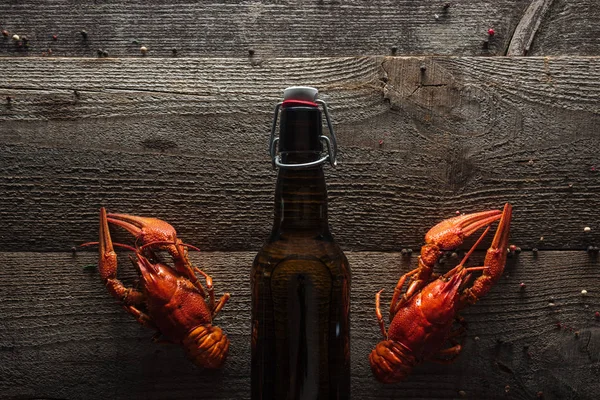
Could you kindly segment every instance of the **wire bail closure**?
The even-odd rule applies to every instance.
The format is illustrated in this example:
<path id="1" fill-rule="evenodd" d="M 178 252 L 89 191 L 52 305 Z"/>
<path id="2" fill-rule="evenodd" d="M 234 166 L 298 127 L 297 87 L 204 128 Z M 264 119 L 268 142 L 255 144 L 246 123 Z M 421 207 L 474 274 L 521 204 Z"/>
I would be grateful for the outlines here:
<path id="1" fill-rule="evenodd" d="M 273 122 L 271 130 L 269 145 L 269 152 L 272 160 L 272 164 L 274 171 L 277 167 L 285 169 L 300 169 L 316 167 L 329 161 L 330 165 L 335 168 L 337 165 L 337 143 L 335 134 L 331 122 L 326 103 L 323 100 L 317 99 L 314 102 L 322 106 L 331 138 L 324 135 L 320 136 L 321 141 L 325 143 L 327 148 L 327 153 L 319 159 L 309 163 L 287 164 L 281 162 L 281 157 L 277 153 L 277 144 L 279 140 L 279 137 L 275 135 L 276 128 L 280 110 L 283 103 L 282 101 L 275 106 Z"/>

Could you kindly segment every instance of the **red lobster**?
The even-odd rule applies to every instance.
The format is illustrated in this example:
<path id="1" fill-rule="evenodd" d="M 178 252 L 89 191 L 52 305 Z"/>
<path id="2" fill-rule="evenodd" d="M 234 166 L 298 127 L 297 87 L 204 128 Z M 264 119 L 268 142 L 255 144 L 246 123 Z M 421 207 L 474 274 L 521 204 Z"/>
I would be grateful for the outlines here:
<path id="1" fill-rule="evenodd" d="M 188 247 L 193 247 L 182 242 L 176 235 L 175 229 L 168 223 L 159 219 L 133 216 L 122 214 L 107 214 L 105 208 L 100 209 L 99 248 L 99 272 L 110 294 L 122 302 L 123 306 L 142 325 L 155 329 L 161 340 L 182 345 L 190 359 L 198 366 L 214 369 L 222 367 L 228 354 L 229 340 L 219 327 L 212 325 L 212 320 L 231 296 L 226 292 L 216 304 L 211 277 L 192 265 L 188 258 Z M 114 246 L 124 247 L 135 252 L 135 256 L 132 260 L 140 275 L 141 289 L 127 288 L 117 278 L 117 259 L 109 231 L 109 222 L 125 229 L 136 237 L 136 247 L 115 243 Z M 173 267 L 161 262 L 155 253 L 156 250 L 166 250 L 173 259 Z M 206 290 L 201 283 L 194 272 L 203 276 L 206 282 Z M 97 244 L 95 241 L 83 245 Z"/>
<path id="2" fill-rule="evenodd" d="M 458 356 L 463 347 L 454 340 L 464 333 L 464 327 L 454 327 L 454 321 L 460 321 L 457 312 L 475 302 L 489 291 L 502 275 L 506 260 L 508 240 L 512 211 L 511 205 L 506 203 L 502 212 L 498 210 L 463 215 L 445 220 L 433 227 L 425 236 L 426 244 L 422 247 L 418 267 L 402 276 L 397 283 L 390 305 L 390 324 L 387 334 L 380 308 L 380 290 L 376 295 L 376 314 L 384 340 L 378 343 L 369 356 L 372 372 L 378 380 L 384 383 L 394 383 L 404 380 L 416 365 L 427 360 L 445 362 L 450 362 Z M 462 244 L 463 240 L 483 226 L 488 226 L 481 236 L 457 266 L 446 274 L 439 276 L 433 274 L 433 267 L 440 256 L 442 250 L 451 250 Z M 482 267 L 464 267 L 466 261 L 490 229 L 488 225 L 500 218 L 498 227 Z M 474 271 L 482 271 L 482 275 L 476 279 L 471 287 L 466 287 Z M 410 277 L 405 294 L 401 294 L 403 284 Z M 449 341 L 453 346 L 443 348 Z"/>

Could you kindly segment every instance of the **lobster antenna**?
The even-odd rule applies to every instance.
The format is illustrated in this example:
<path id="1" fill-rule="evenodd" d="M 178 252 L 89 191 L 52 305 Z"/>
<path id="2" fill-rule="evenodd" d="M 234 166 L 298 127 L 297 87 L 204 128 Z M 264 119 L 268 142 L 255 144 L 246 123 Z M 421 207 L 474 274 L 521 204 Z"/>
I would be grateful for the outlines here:
<path id="1" fill-rule="evenodd" d="M 124 248 L 131 251 L 135 252 L 136 250 L 134 247 L 124 244 L 113 242 L 113 246 Z M 78 246 L 81 247 L 85 247 L 94 245 L 98 245 L 100 243 L 97 241 L 93 242 L 87 242 L 80 245 Z"/>
<path id="2" fill-rule="evenodd" d="M 471 248 L 465 255 L 461 261 L 460 264 L 462 267 L 473 253 L 489 231 L 491 227 L 489 226 L 488 226 L 477 240 L 473 246 Z"/>
<path id="3" fill-rule="evenodd" d="M 168 241 L 154 241 L 145 244 L 140 247 L 140 249 L 144 249 L 152 245 L 157 245 L 155 244 L 164 245 L 173 245 L 177 246 L 178 245 L 176 242 Z M 179 244 L 195 251 L 200 252 L 200 249 L 192 245 L 184 243 Z"/>
<path id="4" fill-rule="evenodd" d="M 457 271 L 457 270 L 461 269 L 472 254 L 484 238 L 489 231 L 491 227 L 489 226 L 488 226 L 477 240 L 473 246 L 471 248 L 465 255 L 459 264 L 454 268 L 450 271 L 445 274 L 444 277 L 447 278 Z"/>

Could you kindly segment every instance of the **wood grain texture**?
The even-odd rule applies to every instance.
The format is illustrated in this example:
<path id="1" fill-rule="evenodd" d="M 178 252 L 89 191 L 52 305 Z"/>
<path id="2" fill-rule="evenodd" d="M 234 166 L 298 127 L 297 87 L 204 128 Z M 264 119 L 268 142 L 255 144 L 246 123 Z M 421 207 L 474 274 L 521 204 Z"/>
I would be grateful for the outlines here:
<path id="1" fill-rule="evenodd" d="M 4 250 L 60 251 L 96 238 L 98 210 L 102 204 L 111 211 L 155 216 L 173 223 L 182 238 L 207 250 L 256 250 L 270 230 L 275 176 L 266 152 L 273 107 L 285 86 L 305 83 L 321 88 L 322 97 L 329 103 L 340 147 L 339 168 L 327 170 L 332 230 L 345 249 L 387 251 L 419 246 L 427 229 L 456 211 L 471 212 L 500 207 L 508 201 L 515 205 L 512 241 L 524 248 L 559 249 L 583 249 L 600 241 L 599 199 L 600 137 L 595 133 L 600 125 L 600 59 L 592 58 L 363 57 L 359 58 L 276 59 L 253 65 L 246 60 L 220 59 L 143 60 L 3 59 L 5 69 L 0 78 L 0 100 L 11 95 L 11 101 L 0 106 L 0 222 L 0 248 Z"/>
<path id="2" fill-rule="evenodd" d="M 175 346 L 150 343 L 152 332 L 136 323 L 105 291 L 96 271 L 82 268 L 97 261 L 95 252 L 85 252 L 74 255 L 70 253 L 2 253 L 0 272 L 0 397 L 8 399 L 36 398 L 85 399 L 159 399 L 168 398 L 249 399 L 250 307 L 249 272 L 255 252 L 222 252 L 193 254 L 193 260 L 214 277 L 216 293 L 231 292 L 232 298 L 215 322 L 226 331 L 231 341 L 230 357 L 223 371 L 211 373 L 199 370 L 186 360 L 181 349 Z M 367 356 L 380 337 L 374 313 L 374 293 L 384 287 L 383 300 L 388 303 L 397 278 L 415 264 L 416 258 L 404 258 L 398 253 L 347 253 L 352 270 L 352 383 L 353 399 L 459 398 L 462 390 L 469 399 L 533 399 L 540 390 L 546 399 L 595 399 L 600 387 L 597 377 L 600 369 L 600 321 L 593 316 L 600 309 L 600 263 L 584 251 L 539 251 L 537 258 L 527 251 L 509 260 L 504 276 L 486 297 L 463 313 L 468 323 L 464 354 L 452 365 L 422 364 L 403 384 L 387 386 L 376 383 L 370 373 Z M 118 273 L 129 283 L 134 276 L 126 260 Z M 475 264 L 484 256 L 479 251 L 472 259 Z M 581 296 L 581 289 L 587 289 L 587 296 Z M 520 289 L 521 281 L 528 286 Z"/>
<path id="3" fill-rule="evenodd" d="M 0 28 L 29 38 L 29 49 L 20 48 L 9 38 L 0 38 L 0 56 L 30 55 L 37 56 L 51 49 L 54 57 L 96 57 L 99 48 L 116 57 L 141 57 L 140 47 L 144 44 L 149 50 L 146 57 L 171 57 L 173 47 L 179 55 L 197 57 L 248 57 L 250 47 L 255 50 L 255 57 L 289 57 L 387 55 L 395 45 L 399 54 L 504 55 L 512 34 L 530 0 L 504 0 L 480 2 L 457 0 L 447 9 L 443 9 L 444 1 L 392 0 L 310 0 L 301 2 L 288 0 L 262 0 L 256 1 L 220 0 L 209 2 L 191 2 L 187 0 L 175 0 L 167 2 L 110 0 L 100 1 L 47 0 L 43 2 L 27 1 L 5 1 L 0 4 Z M 498 32 L 486 48 L 482 45 L 491 26 Z M 81 36 L 80 30 L 87 30 L 87 40 Z M 58 40 L 52 41 L 52 35 L 58 35 Z"/>
<path id="4" fill-rule="evenodd" d="M 534 38 L 529 54 L 542 55 L 600 55 L 600 48 L 600 9 L 596 0 L 580 0 L 576 1 L 564 0 L 553 0 L 550 8 L 542 20 L 538 31 Z"/>

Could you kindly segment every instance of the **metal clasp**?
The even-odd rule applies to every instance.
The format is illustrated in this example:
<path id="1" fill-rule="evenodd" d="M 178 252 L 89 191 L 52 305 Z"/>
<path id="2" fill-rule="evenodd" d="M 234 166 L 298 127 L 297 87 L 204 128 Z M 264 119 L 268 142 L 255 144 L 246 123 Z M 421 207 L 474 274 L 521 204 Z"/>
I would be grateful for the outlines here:
<path id="1" fill-rule="evenodd" d="M 314 102 L 322 106 L 331 138 L 324 135 L 320 136 L 321 141 L 325 142 L 327 149 L 327 154 L 315 161 L 307 163 L 295 164 L 285 164 L 281 162 L 281 158 L 277 153 L 277 144 L 280 138 L 275 136 L 276 128 L 280 110 L 283 103 L 278 103 L 275 107 L 272 127 L 271 130 L 269 145 L 269 151 L 272 161 L 273 169 L 279 168 L 296 169 L 309 168 L 318 166 L 328 161 L 332 167 L 336 167 L 337 163 L 337 143 L 336 138 L 329 115 L 326 103 L 322 100 L 319 99 Z"/>

